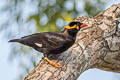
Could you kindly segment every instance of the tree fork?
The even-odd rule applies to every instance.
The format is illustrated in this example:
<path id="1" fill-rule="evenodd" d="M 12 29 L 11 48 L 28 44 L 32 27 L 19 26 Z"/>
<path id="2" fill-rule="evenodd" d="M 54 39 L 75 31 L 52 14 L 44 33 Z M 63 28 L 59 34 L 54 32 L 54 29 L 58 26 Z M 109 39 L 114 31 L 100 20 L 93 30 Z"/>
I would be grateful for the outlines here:
<path id="1" fill-rule="evenodd" d="M 75 21 L 83 22 L 88 24 L 88 27 L 81 29 L 77 35 L 76 41 L 75 43 L 70 49 L 63 53 L 59 55 L 51 55 L 50 58 L 59 63 L 60 65 L 61 63 L 61 68 L 56 68 L 49 64 L 45 60 L 41 60 L 33 70 L 26 76 L 24 80 L 76 80 L 82 72 L 83 72 L 88 69 L 92 68 L 96 68 L 108 71 L 115 72 L 120 72 L 120 30 L 118 27 L 120 16 L 120 4 L 115 4 L 111 6 L 111 7 L 97 15 L 97 16 L 90 18 L 89 18 L 86 16 L 78 17 Z"/>

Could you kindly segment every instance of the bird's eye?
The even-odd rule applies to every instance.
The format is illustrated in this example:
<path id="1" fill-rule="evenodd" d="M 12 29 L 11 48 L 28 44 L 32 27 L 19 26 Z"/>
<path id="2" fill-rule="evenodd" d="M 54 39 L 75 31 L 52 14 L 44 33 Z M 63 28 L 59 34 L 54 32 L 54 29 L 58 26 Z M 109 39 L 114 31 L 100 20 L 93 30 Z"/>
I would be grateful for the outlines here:
<path id="1" fill-rule="evenodd" d="M 82 24 L 78 22 L 77 25 L 80 26 Z"/>

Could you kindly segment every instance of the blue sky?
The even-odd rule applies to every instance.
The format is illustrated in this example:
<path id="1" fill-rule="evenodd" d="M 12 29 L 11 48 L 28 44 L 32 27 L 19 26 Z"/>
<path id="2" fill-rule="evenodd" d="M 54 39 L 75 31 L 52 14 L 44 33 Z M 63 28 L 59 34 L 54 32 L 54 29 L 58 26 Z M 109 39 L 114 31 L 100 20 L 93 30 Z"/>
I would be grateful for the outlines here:
<path id="1" fill-rule="evenodd" d="M 9 58 L 10 53 L 9 55 L 10 48 L 10 44 L 8 44 L 7 40 L 3 38 L 4 34 L 5 33 L 0 32 L 0 45 L 3 45 L 1 46 L 0 47 L 0 53 L 1 51 L 0 56 L 0 80 L 16 80 L 19 73 L 20 73 L 19 64 L 19 59 L 15 58 L 13 61 L 9 61 L 8 56 Z M 96 69 L 90 69 L 86 71 L 77 79 L 80 80 L 120 80 L 120 74 L 116 73 L 109 72 Z M 107 8 L 111 5 L 115 3 L 120 3 L 120 0 L 106 0 L 107 4 L 106 8 Z M 6 19 L 8 14 L 6 13 L 7 14 L 0 13 L 0 26 Z M 1 4 L 0 2 L 0 11 L 2 8 L 3 6 L 4 8 L 5 0 L 0 0 Z"/>

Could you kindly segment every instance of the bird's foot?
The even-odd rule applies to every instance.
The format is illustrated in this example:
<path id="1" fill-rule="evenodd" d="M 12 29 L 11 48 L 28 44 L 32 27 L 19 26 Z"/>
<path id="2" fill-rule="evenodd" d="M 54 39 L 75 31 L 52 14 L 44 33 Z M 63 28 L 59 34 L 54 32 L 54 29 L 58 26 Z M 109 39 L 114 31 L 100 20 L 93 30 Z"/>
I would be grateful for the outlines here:
<path id="1" fill-rule="evenodd" d="M 60 65 L 57 63 L 48 59 L 48 57 L 44 57 L 44 61 L 45 60 L 55 67 L 58 68 L 60 68 Z"/>

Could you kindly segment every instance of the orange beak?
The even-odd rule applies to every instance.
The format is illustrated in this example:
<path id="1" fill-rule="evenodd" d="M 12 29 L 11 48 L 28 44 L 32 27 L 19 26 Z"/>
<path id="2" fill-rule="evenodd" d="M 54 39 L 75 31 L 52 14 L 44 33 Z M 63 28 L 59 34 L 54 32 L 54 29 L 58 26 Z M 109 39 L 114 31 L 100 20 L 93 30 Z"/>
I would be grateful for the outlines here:
<path id="1" fill-rule="evenodd" d="M 86 26 L 88 26 L 88 24 L 84 23 L 81 24 L 83 25 L 79 26 L 82 28 Z"/>

